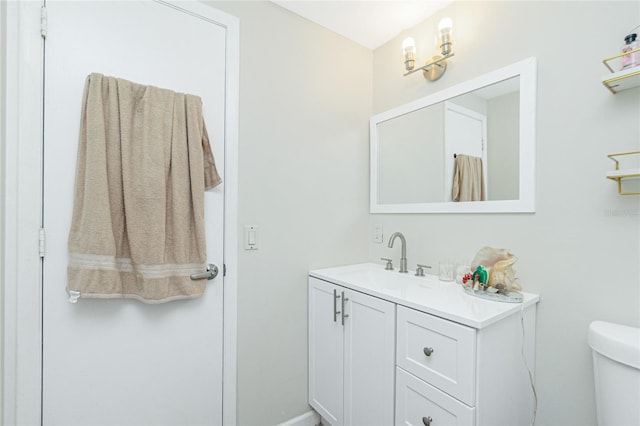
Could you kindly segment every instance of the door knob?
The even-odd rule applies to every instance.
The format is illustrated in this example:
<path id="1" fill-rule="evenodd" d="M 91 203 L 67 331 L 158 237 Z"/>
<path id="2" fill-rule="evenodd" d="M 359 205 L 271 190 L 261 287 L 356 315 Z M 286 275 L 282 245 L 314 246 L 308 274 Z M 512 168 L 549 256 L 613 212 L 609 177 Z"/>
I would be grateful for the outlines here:
<path id="1" fill-rule="evenodd" d="M 204 279 L 211 280 L 215 278 L 218 274 L 218 268 L 217 266 L 213 264 L 209 264 L 206 271 L 204 272 L 192 274 L 190 275 L 191 280 L 200 280 Z"/>
<path id="2" fill-rule="evenodd" d="M 425 426 L 431 426 L 432 419 L 429 415 L 428 417 L 424 417 L 423 416 L 422 421 L 424 425 Z"/>
<path id="3" fill-rule="evenodd" d="M 423 350 L 424 354 L 429 357 L 434 351 L 435 350 L 431 347 L 424 347 Z"/>

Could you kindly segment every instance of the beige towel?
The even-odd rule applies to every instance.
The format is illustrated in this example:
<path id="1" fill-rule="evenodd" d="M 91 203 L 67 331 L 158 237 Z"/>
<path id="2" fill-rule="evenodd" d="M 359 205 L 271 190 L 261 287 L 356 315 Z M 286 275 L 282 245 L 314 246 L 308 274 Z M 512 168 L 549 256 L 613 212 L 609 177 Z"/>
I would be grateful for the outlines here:
<path id="1" fill-rule="evenodd" d="M 207 280 L 192 281 L 189 275 L 206 270 L 206 251 L 204 221 L 204 191 L 220 183 L 202 115 L 202 103 L 199 97 L 135 83 L 94 73 L 88 76 L 85 87 L 77 165 L 74 207 L 69 242 L 68 292 L 80 292 L 80 297 L 111 298 L 135 298 L 151 304 L 201 296 Z"/>
<path id="2" fill-rule="evenodd" d="M 483 175 L 482 158 L 460 154 L 457 154 L 455 164 L 452 191 L 452 197 L 453 201 L 486 201 L 485 187 Z"/>

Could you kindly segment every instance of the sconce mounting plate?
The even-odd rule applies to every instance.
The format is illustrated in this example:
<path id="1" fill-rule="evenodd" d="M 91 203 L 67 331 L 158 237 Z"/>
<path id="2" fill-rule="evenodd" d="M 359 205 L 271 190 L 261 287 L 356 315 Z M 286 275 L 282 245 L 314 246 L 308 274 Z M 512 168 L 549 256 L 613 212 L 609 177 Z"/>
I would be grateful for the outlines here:
<path id="1" fill-rule="evenodd" d="M 425 78 L 430 81 L 435 81 L 441 78 L 445 72 L 447 67 L 447 60 L 442 60 L 444 57 L 440 55 L 435 55 L 428 60 L 423 68 L 423 74 Z"/>

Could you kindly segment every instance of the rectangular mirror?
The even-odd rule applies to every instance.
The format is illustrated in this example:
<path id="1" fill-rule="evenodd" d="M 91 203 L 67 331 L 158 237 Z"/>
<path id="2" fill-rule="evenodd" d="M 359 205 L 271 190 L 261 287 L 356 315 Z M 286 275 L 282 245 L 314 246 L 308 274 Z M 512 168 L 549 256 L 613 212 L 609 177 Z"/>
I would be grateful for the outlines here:
<path id="1" fill-rule="evenodd" d="M 498 212 L 534 212 L 535 164 L 536 59 L 530 58 L 374 116 L 370 119 L 371 167 L 371 213 L 475 213 Z"/>

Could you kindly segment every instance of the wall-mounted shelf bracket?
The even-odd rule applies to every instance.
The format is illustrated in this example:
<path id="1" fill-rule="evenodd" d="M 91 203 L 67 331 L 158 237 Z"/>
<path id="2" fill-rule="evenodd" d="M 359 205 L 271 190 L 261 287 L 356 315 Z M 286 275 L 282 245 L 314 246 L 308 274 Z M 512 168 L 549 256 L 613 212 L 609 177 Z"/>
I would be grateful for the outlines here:
<path id="1" fill-rule="evenodd" d="M 614 157 L 617 157 L 631 155 L 639 155 L 640 151 L 631 151 L 633 152 L 628 152 L 613 154 L 608 155 L 609 158 L 616 163 L 616 167 L 615 171 L 608 172 L 606 176 L 609 180 L 610 179 L 617 181 L 618 187 L 618 194 L 623 195 L 640 195 L 640 191 L 623 191 L 622 185 L 622 181 L 629 178 L 640 179 L 640 168 L 620 169 L 619 160 Z"/>

